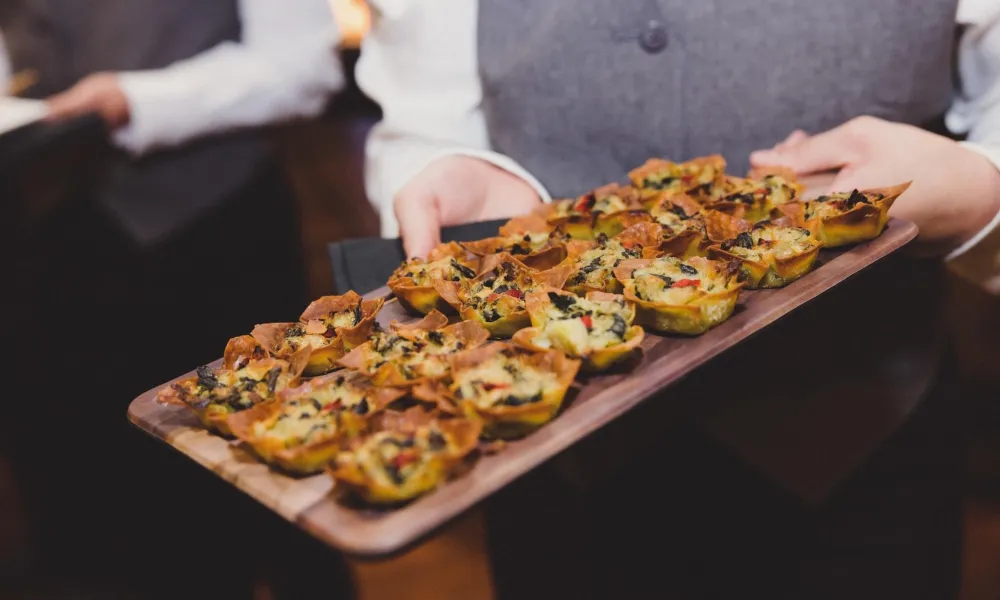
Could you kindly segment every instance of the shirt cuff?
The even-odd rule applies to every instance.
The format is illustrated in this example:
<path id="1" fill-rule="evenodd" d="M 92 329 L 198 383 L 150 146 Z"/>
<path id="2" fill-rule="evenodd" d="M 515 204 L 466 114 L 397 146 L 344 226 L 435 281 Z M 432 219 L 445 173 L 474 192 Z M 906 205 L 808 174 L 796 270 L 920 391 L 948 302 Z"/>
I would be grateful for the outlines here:
<path id="1" fill-rule="evenodd" d="M 161 102 L 158 98 L 170 98 L 174 96 L 172 89 L 176 83 L 161 72 L 146 71 L 118 72 L 117 78 L 119 86 L 128 100 L 130 119 L 128 124 L 116 130 L 112 135 L 112 139 L 116 145 L 133 155 L 143 155 L 159 145 L 169 145 L 169 140 L 175 137 L 169 133 L 176 124 L 177 107 L 168 102 Z"/>
<path id="2" fill-rule="evenodd" d="M 960 276 L 984 288 L 992 294 L 1000 294 L 1000 230 L 1000 210 L 988 224 L 967 241 L 947 255 L 946 260 L 950 269 Z M 1000 148 L 971 142 L 962 142 L 961 145 L 984 156 L 1000 169 Z"/>

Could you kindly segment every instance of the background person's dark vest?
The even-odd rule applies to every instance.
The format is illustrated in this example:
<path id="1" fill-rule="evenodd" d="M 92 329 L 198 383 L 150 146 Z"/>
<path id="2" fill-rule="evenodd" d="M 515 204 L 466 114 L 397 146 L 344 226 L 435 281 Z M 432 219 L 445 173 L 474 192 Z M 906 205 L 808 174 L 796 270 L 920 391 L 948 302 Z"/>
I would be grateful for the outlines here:
<path id="1" fill-rule="evenodd" d="M 653 155 L 681 159 L 722 152 L 736 175 L 746 171 L 750 151 L 773 145 L 797 127 L 814 134 L 864 114 L 915 124 L 930 122 L 947 110 L 952 91 L 952 53 L 957 1 L 863 0 L 621 0 L 613 2 L 566 0 L 480 0 L 478 49 L 484 108 L 493 149 L 508 155 L 532 172 L 557 197 L 573 196 L 605 183 L 624 179 L 624 174 Z M 939 357 L 936 297 L 941 281 L 933 266 L 894 263 L 863 275 L 846 289 L 823 297 L 786 324 L 763 332 L 750 348 L 707 367 L 700 386 L 686 386 L 702 425 L 781 485 L 814 502 L 822 499 L 891 435 L 919 403 L 935 376 Z M 647 435 L 625 434 L 622 443 L 656 436 L 656 419 L 644 419 Z M 585 458 L 580 470 L 593 470 Z"/>
<path id="2" fill-rule="evenodd" d="M 29 95 L 42 98 L 69 88 L 86 75 L 101 71 L 123 71 L 159 69 L 196 55 L 226 41 L 238 41 L 242 35 L 236 0 L 172 0 L 168 2 L 132 0 L 6 0 L 0 23 L 14 70 L 33 68 L 41 78 Z M 135 240 L 143 245 L 157 243 L 216 206 L 246 185 L 269 152 L 268 145 L 253 132 L 204 139 L 178 149 L 156 152 L 137 160 L 120 155 L 113 161 L 97 193 L 99 201 L 111 210 Z M 177 106 L 177 112 L 182 113 L 194 107 Z"/>

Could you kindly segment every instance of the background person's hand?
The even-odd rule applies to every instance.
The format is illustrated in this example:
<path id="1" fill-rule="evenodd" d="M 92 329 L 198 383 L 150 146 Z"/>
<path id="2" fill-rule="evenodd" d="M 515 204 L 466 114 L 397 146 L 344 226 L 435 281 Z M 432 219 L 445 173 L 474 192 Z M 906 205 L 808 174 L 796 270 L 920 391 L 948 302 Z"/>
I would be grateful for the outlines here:
<path id="1" fill-rule="evenodd" d="M 985 157 L 949 139 L 912 126 L 889 122 L 871 117 L 859 117 L 831 130 L 811 136 L 797 132 L 773 148 L 752 153 L 750 159 L 752 166 L 785 165 L 801 176 L 839 170 L 827 191 L 846 191 L 892 185 L 913 180 L 912 186 L 892 207 L 891 214 L 914 222 L 920 227 L 920 242 L 940 252 L 945 252 L 958 246 L 983 228 L 1000 211 L 1000 170 Z"/>
<path id="2" fill-rule="evenodd" d="M 117 76 L 112 73 L 96 73 L 86 77 L 68 90 L 47 99 L 49 121 L 61 120 L 89 113 L 98 113 L 111 129 L 114 130 L 127 124 L 130 119 L 130 109 L 128 101 L 118 82 Z"/>
<path id="3" fill-rule="evenodd" d="M 423 257 L 440 242 L 440 227 L 521 215 L 529 212 L 540 203 L 540 198 L 533 188 L 522 179 L 481 159 L 463 156 L 447 156 L 434 161 L 403 187 L 394 198 L 394 208 L 407 257 Z"/>

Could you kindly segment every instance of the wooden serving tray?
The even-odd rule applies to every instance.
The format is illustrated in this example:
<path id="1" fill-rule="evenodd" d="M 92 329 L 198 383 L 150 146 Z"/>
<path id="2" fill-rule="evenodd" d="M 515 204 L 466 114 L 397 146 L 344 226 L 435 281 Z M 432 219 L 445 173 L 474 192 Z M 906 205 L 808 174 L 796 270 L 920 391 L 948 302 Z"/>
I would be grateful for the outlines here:
<path id="1" fill-rule="evenodd" d="M 180 451 L 327 544 L 352 555 L 375 557 L 391 554 L 415 542 L 507 484 L 609 422 L 694 369 L 832 287 L 912 241 L 918 233 L 915 224 L 891 218 L 888 229 L 876 240 L 842 251 L 822 251 L 821 265 L 813 272 L 783 289 L 743 292 L 734 317 L 699 337 L 690 338 L 647 335 L 642 344 L 642 353 L 630 369 L 589 377 L 570 392 L 565 409 L 554 421 L 523 440 L 509 443 L 502 453 L 481 458 L 471 472 L 400 509 L 387 511 L 361 510 L 344 506 L 330 494 L 334 483 L 325 475 L 297 479 L 271 470 L 237 442 L 228 441 L 203 430 L 186 407 L 158 405 L 154 400 L 158 386 L 135 399 L 128 408 L 129 419 L 137 426 Z M 385 326 L 393 319 L 413 321 L 396 302 L 389 302 L 378 317 Z M 388 288 L 381 288 L 368 296 L 385 295 Z"/>

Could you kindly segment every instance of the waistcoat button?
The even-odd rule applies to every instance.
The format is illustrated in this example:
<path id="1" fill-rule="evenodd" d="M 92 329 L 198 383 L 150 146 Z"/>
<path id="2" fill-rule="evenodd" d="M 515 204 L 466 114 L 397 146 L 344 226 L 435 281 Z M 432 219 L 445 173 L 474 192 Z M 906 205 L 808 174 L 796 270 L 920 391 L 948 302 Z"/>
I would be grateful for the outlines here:
<path id="1" fill-rule="evenodd" d="M 650 20 L 646 25 L 639 37 L 640 46 L 648 53 L 652 54 L 660 52 L 667 46 L 668 41 L 665 27 L 660 21 L 654 20 Z"/>

